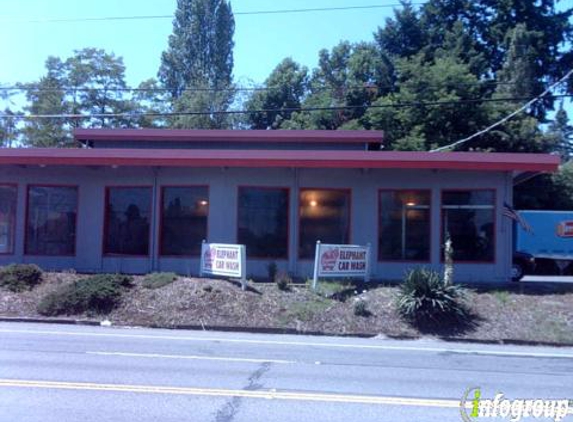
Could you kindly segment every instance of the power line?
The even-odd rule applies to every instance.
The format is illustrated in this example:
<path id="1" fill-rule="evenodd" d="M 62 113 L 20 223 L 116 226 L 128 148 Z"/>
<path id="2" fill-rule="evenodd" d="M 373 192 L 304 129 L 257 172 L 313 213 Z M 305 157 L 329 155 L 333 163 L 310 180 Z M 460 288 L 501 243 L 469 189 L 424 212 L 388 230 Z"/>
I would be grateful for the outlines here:
<path id="1" fill-rule="evenodd" d="M 427 102 L 410 102 L 389 104 L 353 105 L 330 106 L 324 107 L 297 107 L 272 109 L 242 110 L 193 111 L 177 112 L 139 112 L 117 113 L 72 114 L 0 114 L 0 118 L 6 119 L 23 120 L 60 119 L 88 119 L 121 118 L 126 119 L 142 117 L 170 117 L 185 116 L 218 115 L 253 114 L 276 113 L 310 112 L 321 111 L 332 111 L 361 110 L 387 108 L 426 107 L 492 102 L 522 101 L 528 98 L 522 98 L 515 97 L 511 98 L 470 99 L 462 100 L 441 101 Z M 573 94 L 560 94 L 553 97 L 558 98 L 573 97 Z"/>
<path id="2" fill-rule="evenodd" d="M 541 99 L 549 93 L 556 87 L 567 80 L 573 73 L 573 68 L 567 74 L 550 86 L 539 95 L 530 100 L 522 106 L 497 122 L 480 131 L 477 132 L 467 137 L 445 146 L 440 147 L 430 151 L 431 152 L 437 152 L 450 149 L 467 142 L 488 132 L 504 123 L 530 106 Z"/>
<path id="3" fill-rule="evenodd" d="M 85 92 L 98 92 L 102 91 L 109 92 L 171 92 L 170 88 L 140 88 L 118 87 L 94 88 L 76 87 L 64 86 L 56 88 L 42 88 L 35 86 L 0 86 L 0 91 L 41 92 L 60 92 L 64 91 Z M 185 88 L 180 91 L 187 92 L 247 92 L 270 91 L 285 90 L 284 86 L 239 87 L 228 88 Z M 488 81 L 482 81 L 450 84 L 452 83 L 436 84 L 436 87 L 440 88 L 444 86 L 449 87 L 475 86 L 479 87 L 491 85 L 492 86 L 509 86 L 518 85 L 520 82 L 505 82 L 490 80 Z M 308 90 L 312 92 L 317 91 L 346 91 L 370 90 L 381 88 L 375 84 L 364 84 L 362 85 L 348 85 L 337 87 L 310 87 Z M 428 85 L 428 88 L 432 87 Z"/>
<path id="4" fill-rule="evenodd" d="M 133 15 L 131 16 L 118 16 L 96 17 L 62 18 L 44 18 L 24 19 L 0 20 L 1 24 L 18 23 L 63 23 L 86 22 L 115 21 L 155 20 L 173 19 L 175 15 Z M 399 3 L 394 3 L 390 4 L 378 4 L 358 6 L 327 7 L 319 8 L 286 9 L 272 10 L 244 11 L 232 12 L 236 16 L 261 15 L 286 14 L 339 11 L 376 9 L 400 7 L 403 6 Z M 421 5 L 424 3 L 411 3 L 414 5 Z"/>

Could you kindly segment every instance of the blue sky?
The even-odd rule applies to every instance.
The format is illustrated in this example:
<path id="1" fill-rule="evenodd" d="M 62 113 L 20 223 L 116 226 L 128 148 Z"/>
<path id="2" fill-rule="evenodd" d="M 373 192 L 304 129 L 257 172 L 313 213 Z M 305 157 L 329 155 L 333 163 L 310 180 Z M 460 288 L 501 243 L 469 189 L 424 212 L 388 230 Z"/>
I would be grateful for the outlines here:
<path id="1" fill-rule="evenodd" d="M 75 49 L 86 47 L 99 47 L 123 57 L 127 68 L 127 80 L 130 85 L 136 85 L 143 80 L 156 76 L 161 54 L 167 44 L 167 39 L 172 29 L 171 19 L 132 21 L 119 21 L 68 23 L 26 23 L 20 21 L 28 19 L 61 17 L 65 18 L 146 15 L 171 15 L 175 9 L 177 0 L 107 0 L 89 1 L 67 0 L 22 0 L 18 1 L 4 0 L 0 14 L 0 55 L 4 64 L 0 67 L 0 84 L 35 81 L 42 75 L 44 62 L 49 55 L 69 57 Z M 359 41 L 372 39 L 372 34 L 393 11 L 389 8 L 271 15 L 235 15 L 236 26 L 235 39 L 235 78 L 241 84 L 249 81 L 262 82 L 282 59 L 289 56 L 301 63 L 311 67 L 317 64 L 318 51 L 322 48 L 330 48 L 342 40 Z M 397 0 L 292 0 L 285 1 L 260 0 L 236 0 L 231 3 L 235 12 L 266 10 L 353 6 L 379 4 L 397 4 Z"/>

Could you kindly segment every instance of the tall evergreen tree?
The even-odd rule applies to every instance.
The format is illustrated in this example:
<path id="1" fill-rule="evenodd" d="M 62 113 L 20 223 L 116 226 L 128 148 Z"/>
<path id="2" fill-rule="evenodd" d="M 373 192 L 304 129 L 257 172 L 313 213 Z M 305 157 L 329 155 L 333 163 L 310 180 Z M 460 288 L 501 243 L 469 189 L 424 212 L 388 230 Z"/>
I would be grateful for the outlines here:
<path id="1" fill-rule="evenodd" d="M 230 3 L 226 0 L 178 0 L 173 25 L 173 32 L 169 37 L 167 50 L 163 52 L 158 76 L 160 81 L 171 93 L 173 109 L 180 112 L 197 112 L 222 111 L 228 109 L 233 97 L 232 85 L 234 34 L 235 25 Z M 205 127 L 209 128 L 224 127 L 227 119 L 222 114 L 215 114 L 199 116 L 188 115 L 174 121 L 176 127 Z"/>

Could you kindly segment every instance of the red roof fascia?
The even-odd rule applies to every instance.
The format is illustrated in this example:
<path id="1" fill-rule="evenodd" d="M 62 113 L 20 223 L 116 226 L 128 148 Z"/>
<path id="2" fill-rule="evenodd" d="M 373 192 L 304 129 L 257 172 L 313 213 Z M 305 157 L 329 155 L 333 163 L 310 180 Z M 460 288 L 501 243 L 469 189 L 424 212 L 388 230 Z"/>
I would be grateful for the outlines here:
<path id="1" fill-rule="evenodd" d="M 21 149 L 0 149 L 0 165 L 117 166 L 210 167 L 240 167 L 263 168 L 285 167 L 300 168 L 345 168 L 430 169 L 498 171 L 556 171 L 560 163 L 559 156 L 546 154 L 490 153 L 453 152 L 449 153 L 363 151 L 289 151 L 265 150 L 203 150 L 121 149 L 81 149 L 23 148 Z"/>
<path id="2" fill-rule="evenodd" d="M 289 142 L 293 143 L 306 142 L 337 143 L 364 143 L 375 142 L 379 143 L 383 141 L 383 131 L 347 130 L 328 131 L 324 130 L 180 130 L 158 129 L 74 129 L 74 137 L 78 142 L 97 141 L 163 141 L 198 142 L 207 141 L 230 142 Z"/>

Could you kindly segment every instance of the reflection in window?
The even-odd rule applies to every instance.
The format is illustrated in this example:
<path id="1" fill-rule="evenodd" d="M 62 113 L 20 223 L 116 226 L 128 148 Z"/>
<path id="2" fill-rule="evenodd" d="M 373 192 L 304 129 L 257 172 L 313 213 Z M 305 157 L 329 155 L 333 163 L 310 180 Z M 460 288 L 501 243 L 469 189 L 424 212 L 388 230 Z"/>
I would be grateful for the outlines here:
<path id="1" fill-rule="evenodd" d="M 285 188 L 268 188 L 240 187 L 238 194 L 238 243 L 246 245 L 246 251 L 249 256 L 260 258 L 286 258 L 288 254 L 288 225 L 289 191 Z"/>
<path id="2" fill-rule="evenodd" d="M 430 257 L 430 192 L 418 190 L 395 190 L 393 191 L 381 191 L 379 199 L 380 203 L 378 246 L 379 260 L 407 260 L 428 261 Z"/>
<path id="3" fill-rule="evenodd" d="M 207 222 L 209 209 L 208 194 L 208 187 L 164 187 L 162 193 L 161 250 L 161 254 L 166 256 L 189 255 L 200 255 L 201 241 L 207 238 Z"/>
<path id="4" fill-rule="evenodd" d="M 77 204 L 78 198 L 77 187 L 35 186 L 30 186 L 28 190 L 27 225 L 25 253 L 33 255 L 71 255 L 75 254 Z"/>
<path id="5" fill-rule="evenodd" d="M 350 212 L 350 191 L 334 189 L 302 189 L 300 193 L 299 212 L 300 235 L 299 244 L 299 257 L 305 259 L 310 259 L 314 258 L 316 243 L 319 239 L 322 243 L 337 244 L 349 244 Z"/>
<path id="6" fill-rule="evenodd" d="M 0 254 L 10 254 L 14 253 L 15 216 L 16 215 L 17 189 L 15 186 L 0 185 Z"/>
<path id="7" fill-rule="evenodd" d="M 109 254 L 140 255 L 149 255 L 149 245 L 151 205 L 151 188 L 145 187 L 112 187 L 107 189 L 106 202 L 106 219 L 104 249 L 104 253 Z"/>
<path id="8" fill-rule="evenodd" d="M 463 261 L 493 261 L 495 252 L 494 240 L 495 214 L 495 194 L 493 190 L 469 190 L 465 191 L 444 191 L 442 197 L 442 208 L 444 235 L 449 234 L 451 238 L 454 252 L 453 259 Z"/>

